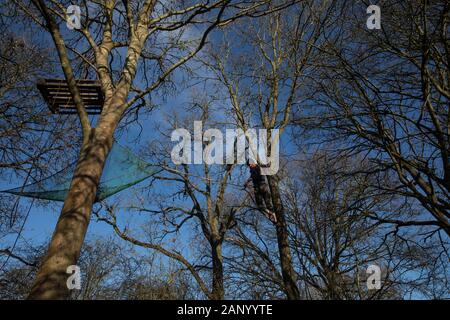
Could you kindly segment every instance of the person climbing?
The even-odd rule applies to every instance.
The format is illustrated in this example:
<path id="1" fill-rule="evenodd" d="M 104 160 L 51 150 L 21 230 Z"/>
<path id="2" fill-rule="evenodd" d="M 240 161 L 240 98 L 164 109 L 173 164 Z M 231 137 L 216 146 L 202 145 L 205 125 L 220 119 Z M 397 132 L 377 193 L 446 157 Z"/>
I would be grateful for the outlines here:
<path id="1" fill-rule="evenodd" d="M 272 208 L 272 200 L 269 187 L 265 176 L 261 174 L 261 169 L 259 165 L 255 163 L 248 163 L 250 171 L 250 178 L 248 182 L 251 180 L 252 181 L 255 200 L 256 204 L 258 208 L 272 223 L 276 224 L 277 222 L 276 214 L 274 212 Z"/>

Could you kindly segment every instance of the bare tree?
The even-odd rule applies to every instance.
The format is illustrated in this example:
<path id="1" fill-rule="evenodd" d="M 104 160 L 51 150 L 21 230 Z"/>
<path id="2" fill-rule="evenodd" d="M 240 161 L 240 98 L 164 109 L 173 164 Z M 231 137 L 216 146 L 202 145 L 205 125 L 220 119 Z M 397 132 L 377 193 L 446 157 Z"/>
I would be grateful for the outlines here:
<path id="1" fill-rule="evenodd" d="M 192 285 L 184 272 L 171 263 L 161 264 L 159 259 L 154 255 L 141 254 L 132 249 L 130 245 L 124 245 L 124 242 L 120 243 L 111 238 L 96 237 L 87 239 L 82 251 L 79 262 L 81 277 L 81 289 L 72 289 L 68 299 L 77 300 L 116 299 L 185 299 L 195 297 L 195 292 Z M 20 256 L 15 254 L 14 262 L 0 272 L 0 299 L 26 299 L 39 266 L 45 253 L 46 244 L 33 247 L 27 246 L 19 248 Z M 0 255 L 4 253 L 0 251 Z"/>
<path id="2" fill-rule="evenodd" d="M 285 184 L 285 199 L 291 227 L 290 235 L 296 257 L 301 266 L 298 271 L 300 277 L 304 282 L 305 294 L 310 298 L 315 296 L 324 299 L 359 299 L 382 298 L 399 298 L 399 290 L 395 287 L 391 278 L 394 271 L 392 265 L 392 257 L 385 248 L 394 244 L 384 241 L 382 228 L 367 217 L 373 212 L 393 210 L 397 212 L 402 210 L 401 205 L 394 207 L 396 200 L 390 196 L 379 196 L 371 187 L 370 176 L 355 173 L 358 167 L 367 165 L 363 159 L 354 159 L 336 158 L 324 152 L 318 152 L 306 160 L 307 165 L 297 169 L 292 166 L 290 175 Z M 383 270 L 382 285 L 379 291 L 367 292 L 365 268 L 372 264 L 376 264 Z"/>
<path id="3" fill-rule="evenodd" d="M 143 101 L 144 97 L 159 87 L 168 79 L 172 72 L 194 56 L 203 46 L 209 33 L 216 27 L 223 26 L 242 16 L 257 16 L 286 7 L 290 3 L 271 6 L 269 1 L 261 1 L 249 4 L 245 2 L 222 0 L 211 2 L 190 3 L 182 1 L 172 4 L 150 0 L 142 2 L 136 1 L 107 1 L 89 4 L 84 2 L 81 28 L 70 35 L 71 39 L 65 40 L 58 24 L 66 21 L 66 9 L 71 2 L 38 0 L 26 1 L 16 0 L 15 2 L 26 15 L 50 34 L 54 42 L 63 72 L 76 107 L 82 130 L 82 147 L 73 179 L 45 259 L 37 276 L 35 285 L 30 294 L 30 298 L 64 298 L 68 293 L 65 283 L 65 268 L 77 261 L 90 218 L 91 211 L 104 164 L 112 145 L 114 132 L 125 112 L 135 104 Z M 70 57 L 75 57 L 81 61 L 89 72 L 100 80 L 105 99 L 97 125 L 93 128 L 76 84 L 76 74 Z M 181 34 L 187 27 L 193 25 L 201 27 L 200 35 L 193 40 L 184 40 Z M 138 88 L 133 86 L 138 70 L 138 66 L 146 65 L 142 75 L 146 79 L 144 87 Z M 123 62 L 114 64 L 113 58 Z M 168 43 L 162 40 L 165 36 L 169 39 Z"/>
<path id="4" fill-rule="evenodd" d="M 310 73 L 314 71 L 327 30 L 332 22 L 336 5 L 333 1 L 322 3 L 315 1 L 304 1 L 291 9 L 286 13 L 276 13 L 257 21 L 248 21 L 240 27 L 238 37 L 243 53 L 235 49 L 235 40 L 232 44 L 225 42 L 220 52 L 211 50 L 210 60 L 204 62 L 214 74 L 216 79 L 223 87 L 226 95 L 224 100 L 231 103 L 231 110 L 228 106 L 230 116 L 235 121 L 234 125 L 245 131 L 255 125 L 269 131 L 269 137 L 273 129 L 278 129 L 281 136 L 288 125 L 292 108 L 299 105 L 301 88 Z M 279 174 L 263 176 L 250 167 L 254 190 L 254 197 L 259 210 L 267 215 L 275 222 L 283 281 L 286 294 L 289 299 L 298 299 L 300 295 L 296 281 L 296 276 L 293 268 L 284 209 L 279 183 Z M 274 211 L 276 219 L 272 218 L 271 210 Z M 257 163 L 256 170 L 262 165 Z M 228 52 L 225 57 L 223 51 Z M 269 143 L 266 150 L 270 150 Z M 234 40 L 235 34 L 231 33 Z"/>
<path id="5" fill-rule="evenodd" d="M 0 172 L 2 176 L 2 190 L 17 186 L 18 183 L 25 184 L 35 182 L 43 176 L 60 169 L 70 161 L 69 154 L 77 145 L 77 141 L 63 138 L 62 131 L 69 136 L 75 132 L 74 121 L 49 117 L 49 111 L 40 99 L 35 84 L 37 79 L 52 72 L 48 51 L 37 46 L 29 32 L 17 33 L 14 29 L 14 22 L 15 14 L 7 15 L 6 3 L 0 7 L 0 31 L 3 36 L 3 40 L 0 44 Z M 0 250 L 10 253 L 0 264 L 0 269 L 4 268 L 10 259 L 16 255 L 15 248 L 28 216 L 31 204 L 15 196 L 2 193 L 0 197 L 0 239 L 15 237 L 9 245 L 2 244 Z"/>
<path id="6" fill-rule="evenodd" d="M 172 164 L 171 153 L 172 144 L 161 142 L 152 148 L 152 162 L 158 164 L 164 170 L 155 177 L 150 186 L 159 185 L 164 186 L 163 190 L 157 190 L 155 196 L 144 197 L 137 204 L 129 205 L 122 209 L 144 213 L 153 217 L 149 222 L 149 228 L 144 235 L 138 236 L 135 229 L 133 234 L 129 231 L 132 227 L 124 228 L 117 223 L 117 209 L 109 207 L 106 215 L 99 215 L 99 219 L 110 224 L 121 238 L 138 246 L 153 250 L 172 259 L 188 270 L 195 280 L 204 296 L 210 299 L 225 299 L 225 284 L 223 247 L 225 238 L 230 229 L 236 225 L 235 217 L 241 210 L 239 193 L 245 196 L 241 188 L 235 188 L 236 183 L 231 183 L 230 179 L 238 179 L 234 164 L 203 164 L 198 166 L 187 164 Z M 168 120 L 172 125 L 165 129 L 170 132 L 178 128 L 192 128 L 194 119 L 191 114 L 199 114 L 203 129 L 216 128 L 221 122 L 213 119 L 214 109 L 210 102 L 196 96 L 186 111 L 186 116 L 177 115 L 175 119 Z M 188 238 L 192 243 L 192 249 L 185 254 L 180 246 L 180 241 L 175 237 Z M 205 148 L 212 142 L 204 137 L 202 144 Z M 159 141 L 170 141 L 170 134 L 163 133 L 166 138 Z M 174 237 L 172 243 L 166 241 L 166 237 Z M 197 257 L 193 263 L 191 256 Z M 190 154 L 189 150 L 182 151 Z"/>
<path id="7" fill-rule="evenodd" d="M 431 234 L 443 232 L 450 235 L 449 222 L 449 118 L 448 108 L 449 90 L 449 43 L 448 39 L 449 5 L 447 1 L 414 1 L 406 2 L 384 1 L 382 30 L 368 30 L 362 23 L 354 21 L 356 14 L 364 9 L 364 4 L 348 7 L 340 23 L 342 35 L 338 41 L 329 45 L 325 61 L 316 78 L 317 84 L 314 88 L 314 107 L 304 111 L 298 110 L 297 124 L 306 124 L 310 118 L 323 134 L 324 140 L 342 141 L 341 149 L 348 154 L 365 153 L 376 166 L 373 173 L 383 175 L 387 172 L 394 172 L 398 178 L 392 183 L 378 186 L 382 193 L 393 193 L 407 197 L 429 213 L 403 218 L 373 217 L 384 223 L 391 223 L 401 227 L 414 226 L 428 226 Z M 347 41 L 352 37 L 351 46 Z M 313 111 L 307 117 L 308 110 Z"/>

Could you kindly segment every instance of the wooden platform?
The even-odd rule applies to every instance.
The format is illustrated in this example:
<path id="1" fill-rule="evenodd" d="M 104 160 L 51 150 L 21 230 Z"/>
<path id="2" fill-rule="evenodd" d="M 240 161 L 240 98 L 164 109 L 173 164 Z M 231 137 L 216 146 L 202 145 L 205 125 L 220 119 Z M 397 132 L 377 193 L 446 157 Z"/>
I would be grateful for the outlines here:
<path id="1" fill-rule="evenodd" d="M 74 105 L 72 97 L 65 79 L 42 79 L 37 82 L 37 87 L 43 96 L 53 114 L 76 114 L 77 112 L 75 105 Z M 100 81 L 95 80 L 77 80 L 77 85 L 88 114 L 101 114 L 104 98 L 101 89 Z"/>

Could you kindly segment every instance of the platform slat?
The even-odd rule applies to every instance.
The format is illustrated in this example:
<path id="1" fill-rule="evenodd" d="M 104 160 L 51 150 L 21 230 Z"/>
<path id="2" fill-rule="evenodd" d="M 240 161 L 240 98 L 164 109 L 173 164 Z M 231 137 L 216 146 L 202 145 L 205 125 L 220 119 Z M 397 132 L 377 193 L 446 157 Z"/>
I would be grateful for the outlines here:
<path id="1" fill-rule="evenodd" d="M 52 113 L 63 114 L 78 114 L 72 98 L 69 88 L 65 79 L 42 79 L 38 81 L 37 86 Z M 76 83 L 87 112 L 89 114 L 100 114 L 102 110 L 104 99 L 100 82 L 96 80 L 78 79 Z"/>

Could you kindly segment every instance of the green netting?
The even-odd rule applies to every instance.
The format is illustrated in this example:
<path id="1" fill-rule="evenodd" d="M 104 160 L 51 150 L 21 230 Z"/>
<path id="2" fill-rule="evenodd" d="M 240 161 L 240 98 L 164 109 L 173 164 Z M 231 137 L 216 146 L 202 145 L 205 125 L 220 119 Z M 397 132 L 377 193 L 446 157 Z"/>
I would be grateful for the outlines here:
<path id="1" fill-rule="evenodd" d="M 100 201 L 118 192 L 136 184 L 155 174 L 160 171 L 159 167 L 149 164 L 138 157 L 128 149 L 115 142 L 107 159 L 97 192 L 96 201 Z M 76 161 L 66 168 L 40 181 L 17 188 L 3 191 L 7 193 L 34 198 L 59 201 L 64 201 L 68 191 L 76 165 Z"/>

